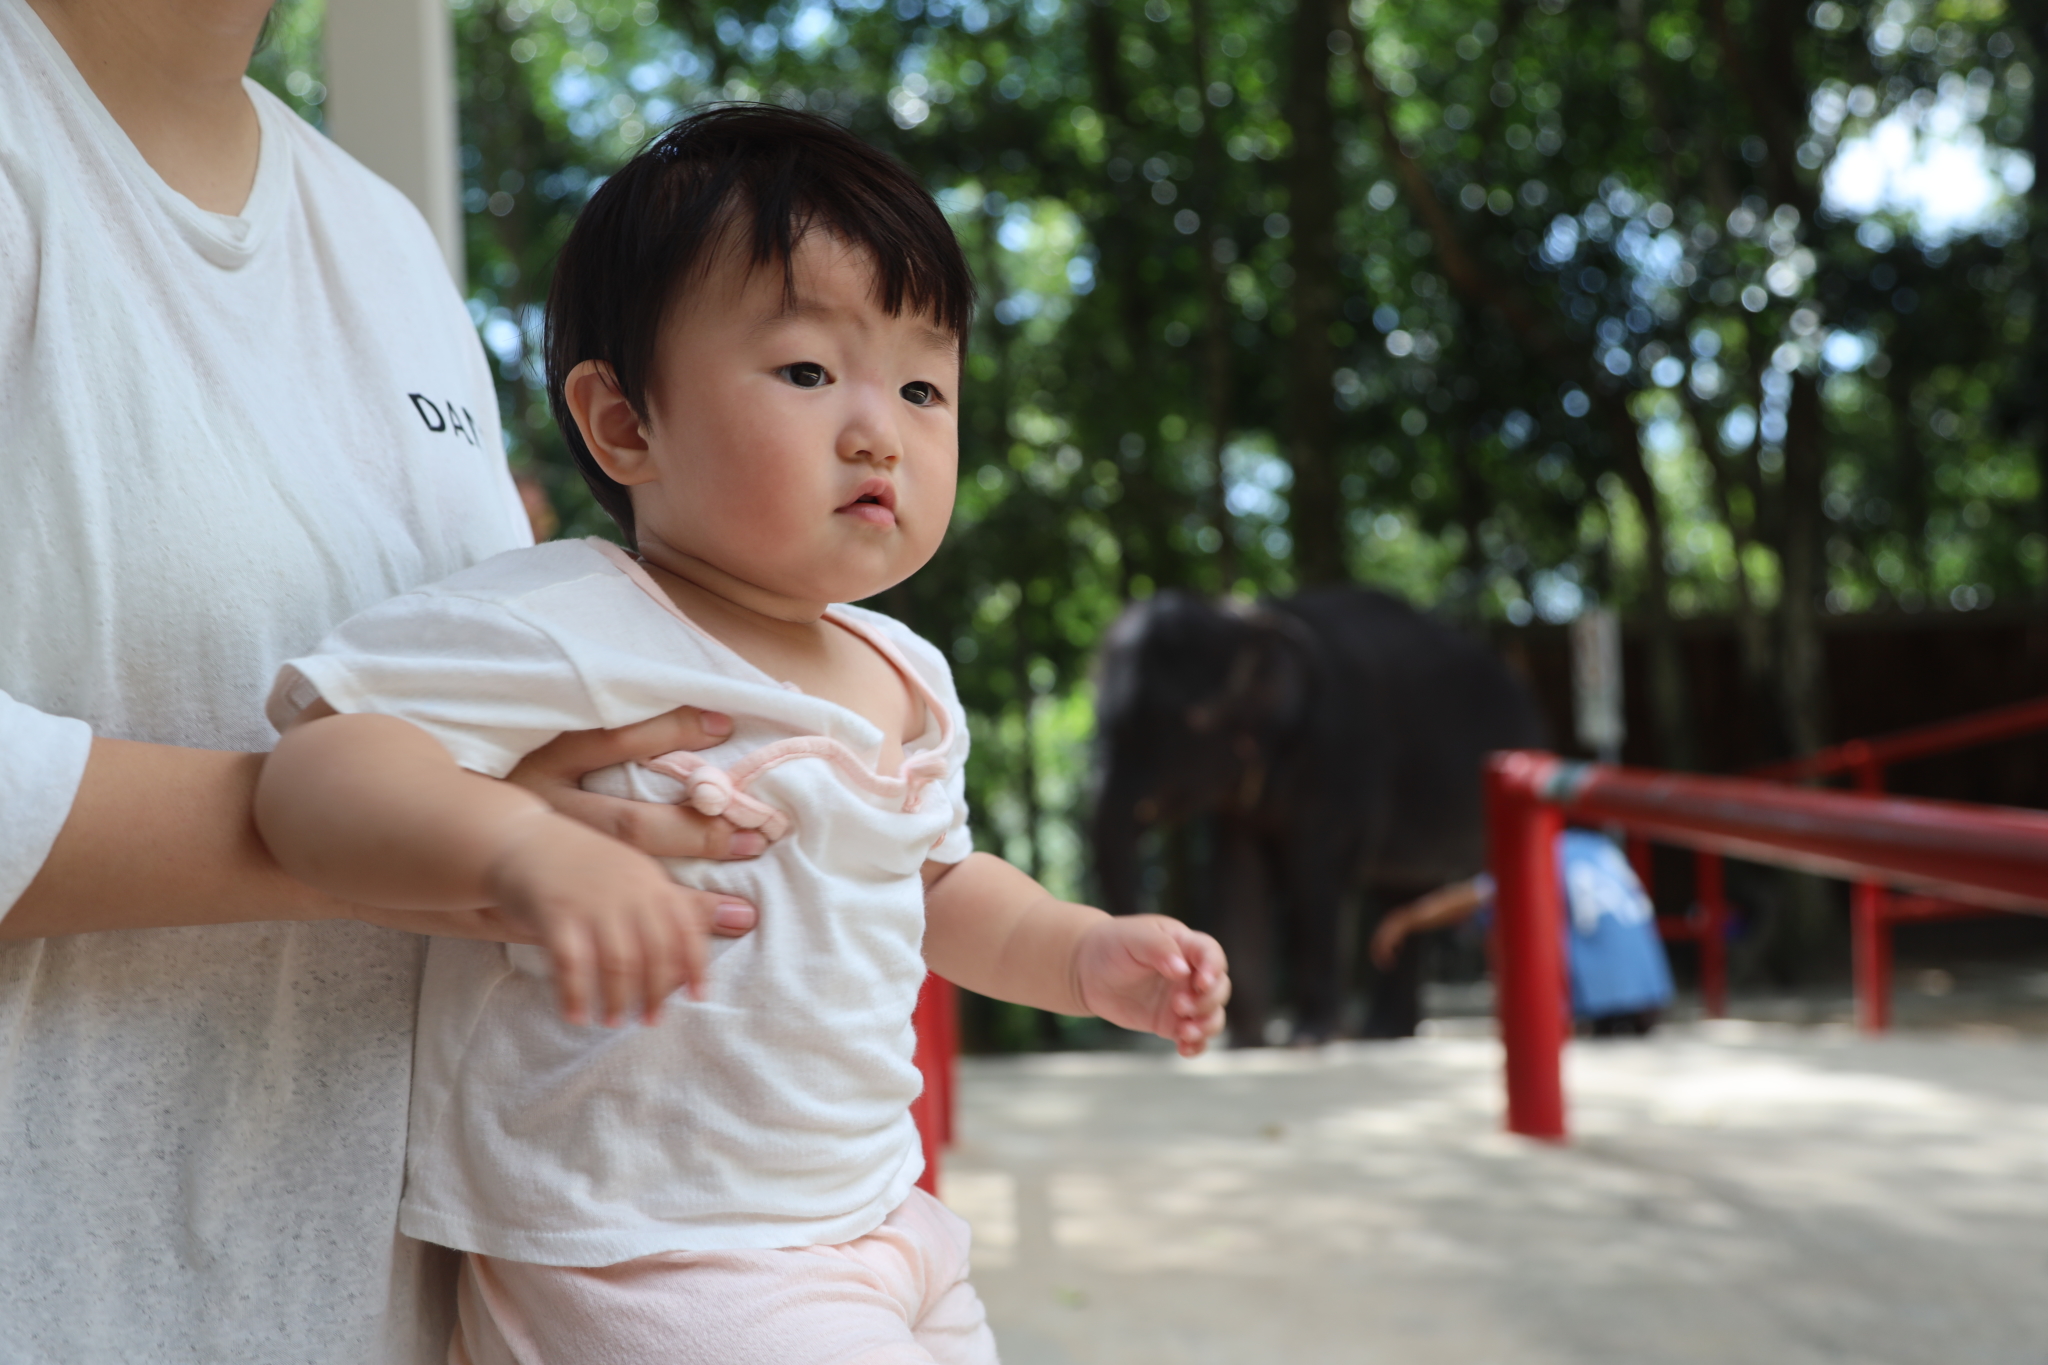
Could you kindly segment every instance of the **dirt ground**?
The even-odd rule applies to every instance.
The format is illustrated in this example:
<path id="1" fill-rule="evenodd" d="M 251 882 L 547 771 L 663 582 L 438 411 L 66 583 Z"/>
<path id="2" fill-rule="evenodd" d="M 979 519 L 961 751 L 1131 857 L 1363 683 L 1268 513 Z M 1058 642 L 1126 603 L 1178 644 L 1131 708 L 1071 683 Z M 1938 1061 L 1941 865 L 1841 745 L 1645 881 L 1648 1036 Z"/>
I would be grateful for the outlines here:
<path id="1" fill-rule="evenodd" d="M 976 1276 L 1009 1365 L 1751 1365 L 2045 1365 L 2048 1339 L 2048 1037 L 1968 1002 L 1979 992 L 1954 979 L 1901 990 L 1902 1032 L 1874 1041 L 1827 1023 L 1681 1023 L 1644 1042 L 1575 1043 L 1567 1056 L 1574 1141 L 1558 1148 L 1502 1135 L 1499 1049 L 1483 1020 L 1448 1018 L 1413 1042 L 1229 1053 L 1188 1062 L 1154 1054 L 1068 1054 L 964 1063 L 960 1144 L 949 1157 L 941 1192 L 976 1228 Z M 1799 1019 L 1846 1017 L 1846 998 L 1748 1002 Z M 2025 1016 L 2037 984 L 2005 982 Z M 2048 974 L 2037 991 L 2048 1016 Z"/>

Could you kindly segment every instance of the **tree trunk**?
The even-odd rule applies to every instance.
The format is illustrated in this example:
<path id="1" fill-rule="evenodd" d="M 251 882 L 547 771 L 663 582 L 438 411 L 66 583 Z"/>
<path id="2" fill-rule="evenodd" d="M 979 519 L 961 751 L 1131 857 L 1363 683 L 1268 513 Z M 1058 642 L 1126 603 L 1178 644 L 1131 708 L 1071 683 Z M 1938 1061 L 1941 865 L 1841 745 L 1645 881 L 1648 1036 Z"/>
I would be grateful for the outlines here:
<path id="1" fill-rule="evenodd" d="M 1025 830 L 1025 856 L 1023 870 L 1035 880 L 1043 879 L 1040 833 L 1042 818 L 1038 794 L 1038 774 L 1035 749 L 1036 696 L 1030 678 L 1032 652 L 1028 617 L 1031 608 L 1028 600 L 1020 602 L 1015 614 L 1011 645 L 1015 651 L 1014 676 L 1022 733 L 1018 779 Z"/>
<path id="2" fill-rule="evenodd" d="M 1753 489 L 1749 519 L 1739 518 L 1735 506 L 1736 475 L 1729 467 L 1729 458 L 1716 450 L 1716 435 L 1711 416 L 1688 387 L 1682 383 L 1676 391 L 1695 433 L 1696 444 L 1708 466 L 1715 507 L 1731 534 L 1736 595 L 1734 614 L 1747 731 L 1741 761 L 1750 763 L 1777 754 L 1782 746 L 1777 736 L 1759 731 L 1776 729 L 1766 721 L 1774 710 L 1772 654 L 1769 625 L 1759 607 L 1746 561 L 1750 547 L 1756 543 L 1761 511 Z M 1749 450 L 1734 457 L 1754 464 L 1755 439 Z"/>
<path id="3" fill-rule="evenodd" d="M 1332 391 L 1335 355 L 1329 333 L 1336 318 L 1336 181 L 1334 120 L 1329 91 L 1330 37 L 1339 22 L 1330 0 L 1298 0 L 1291 40 L 1291 82 L 1285 114 L 1293 137 L 1287 175 L 1291 227 L 1292 333 L 1290 340 L 1290 417 L 1287 453 L 1293 472 L 1288 519 L 1297 578 L 1305 585 L 1346 581 L 1342 506 L 1335 459 L 1336 415 Z"/>
<path id="4" fill-rule="evenodd" d="M 1823 746 L 1826 732 L 1822 645 L 1820 628 L 1821 598 L 1825 590 L 1824 539 L 1821 510 L 1824 464 L 1818 385 L 1813 376 L 1794 373 L 1785 442 L 1779 553 L 1781 574 L 1779 678 L 1788 739 L 1794 754 L 1808 754 Z"/>
<path id="5" fill-rule="evenodd" d="M 1219 535 L 1217 558 L 1220 591 L 1229 593 L 1239 577 L 1234 519 L 1228 505 L 1225 453 L 1234 422 L 1229 304 L 1225 288 L 1220 187 L 1226 164 L 1213 106 L 1204 110 L 1196 141 L 1197 193 L 1194 199 L 1202 219 L 1201 243 L 1204 304 L 1203 361 L 1209 444 L 1209 522 Z M 1209 83 L 1207 49 L 1210 27 L 1207 0 L 1190 0 L 1191 51 L 1196 90 L 1206 100 Z"/>
<path id="6" fill-rule="evenodd" d="M 1886 383 L 1894 437 L 1896 479 L 1902 532 L 1907 540 L 1913 587 L 1929 599 L 1934 592 L 1927 551 L 1929 508 L 1927 463 L 1913 406 L 1912 391 L 1918 375 L 1904 355 L 1894 355 Z"/>
<path id="7" fill-rule="evenodd" d="M 1636 423 L 1621 394 L 1603 394 L 1598 398 L 1620 473 L 1637 503 L 1645 525 L 1645 578 L 1641 613 L 1649 667 L 1648 692 L 1661 765 L 1686 771 L 1696 766 L 1685 671 L 1676 626 L 1669 608 L 1668 548 L 1661 505 Z"/>
<path id="8" fill-rule="evenodd" d="M 1120 211 L 1107 217 L 1099 230 L 1100 276 L 1114 296 L 1122 333 L 1117 343 L 1102 348 L 1112 376 L 1122 388 L 1139 383 L 1152 342 L 1151 327 L 1157 312 L 1143 273 L 1144 246 L 1134 226 L 1151 207 L 1138 193 L 1136 178 L 1111 186 L 1120 203 Z M 1185 512 L 1183 498 L 1156 476 L 1156 432 L 1135 432 L 1146 445 L 1136 456 L 1120 455 L 1126 528 L 1138 534 L 1123 536 L 1125 598 L 1131 577 L 1142 572 L 1160 587 L 1187 583 L 1187 558 L 1173 545 L 1172 530 Z M 1144 159 L 1130 138 L 1131 113 L 1118 55 L 1119 27 L 1111 0 L 1093 0 L 1087 11 L 1087 36 L 1091 69 L 1113 148 L 1133 162 Z"/>
<path id="9" fill-rule="evenodd" d="M 2030 107 L 2029 148 L 2037 172 L 2027 196 L 2028 226 L 2028 271 L 2033 301 L 2027 347 L 2015 372 L 2014 404 L 2023 436 L 2032 444 L 2037 472 L 2037 496 L 2041 526 L 2048 531 L 2048 392 L 2044 392 L 2043 377 L 2048 375 L 2048 95 L 2037 90 Z M 2048 0 L 2016 0 L 2010 8 L 2030 42 L 2036 81 L 2048 72 Z M 2038 603 L 2048 610 L 2048 578 L 2039 587 Z"/>

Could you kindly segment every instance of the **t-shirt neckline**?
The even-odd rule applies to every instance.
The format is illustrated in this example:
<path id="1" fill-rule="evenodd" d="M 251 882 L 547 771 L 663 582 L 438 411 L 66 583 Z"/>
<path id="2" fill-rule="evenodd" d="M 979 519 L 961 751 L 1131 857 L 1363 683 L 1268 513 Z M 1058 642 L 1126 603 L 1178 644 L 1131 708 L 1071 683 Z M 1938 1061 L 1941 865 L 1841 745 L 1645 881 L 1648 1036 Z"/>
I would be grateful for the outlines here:
<path id="1" fill-rule="evenodd" d="M 257 253 L 281 213 L 290 174 L 290 150 L 285 130 L 276 123 L 282 109 L 260 85 L 245 75 L 241 82 L 258 123 L 259 147 L 257 167 L 247 199 L 238 215 L 226 215 L 205 210 L 163 180 L 97 96 L 67 52 L 26 0 L 5 0 L 18 8 L 60 83 L 98 133 L 103 148 L 137 190 L 153 199 L 173 220 L 182 236 L 211 263 L 230 270 L 242 266 Z"/>
<path id="2" fill-rule="evenodd" d="M 951 742 L 953 722 L 941 699 L 892 644 L 848 617 L 837 606 L 827 608 L 823 618 L 853 634 L 883 657 L 923 701 L 929 721 L 918 737 L 901 745 L 900 775 L 907 774 L 912 761 L 928 753 L 942 753 Z M 628 551 L 602 538 L 591 537 L 588 542 L 640 591 L 703 642 L 766 686 L 810 696 L 795 686 L 775 679 L 688 616 L 654 581 L 643 564 Z M 856 712 L 826 698 L 812 698 L 821 704 L 846 713 L 881 736 L 881 729 Z"/>

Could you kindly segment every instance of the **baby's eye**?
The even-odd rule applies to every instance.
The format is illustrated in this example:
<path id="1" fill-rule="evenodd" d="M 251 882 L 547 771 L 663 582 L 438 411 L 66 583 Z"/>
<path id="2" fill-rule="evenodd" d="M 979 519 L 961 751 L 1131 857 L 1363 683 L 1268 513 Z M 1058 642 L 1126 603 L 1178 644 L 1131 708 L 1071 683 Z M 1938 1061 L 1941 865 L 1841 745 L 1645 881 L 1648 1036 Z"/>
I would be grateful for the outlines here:
<path id="1" fill-rule="evenodd" d="M 899 390 L 900 395 L 908 402 L 917 406 L 930 406 L 940 401 L 940 392 L 936 386 L 926 381 L 912 381 Z"/>
<path id="2" fill-rule="evenodd" d="M 789 383 L 798 388 L 811 389 L 821 387 L 829 382 L 829 375 L 823 366 L 812 362 L 798 362 L 783 367 L 778 371 Z"/>

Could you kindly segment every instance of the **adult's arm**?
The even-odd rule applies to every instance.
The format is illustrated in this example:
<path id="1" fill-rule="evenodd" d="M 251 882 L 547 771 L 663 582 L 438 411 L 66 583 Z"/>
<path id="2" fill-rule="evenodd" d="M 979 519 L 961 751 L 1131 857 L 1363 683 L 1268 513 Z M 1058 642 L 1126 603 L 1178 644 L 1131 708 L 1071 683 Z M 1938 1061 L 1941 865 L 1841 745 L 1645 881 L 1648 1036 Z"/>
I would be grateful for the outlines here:
<path id="1" fill-rule="evenodd" d="M 351 915 L 354 907 L 320 895 L 287 877 L 257 839 L 249 808 L 263 756 L 95 738 L 68 813 L 39 871 L 0 923 L 0 938 L 21 939 L 99 931 L 267 920 L 308 920 Z"/>
<path id="2" fill-rule="evenodd" d="M 532 941 L 488 910 L 396 911 L 363 907 L 320 894 L 287 877 L 256 836 L 250 804 L 264 756 L 93 738 L 66 817 L 26 890 L 0 917 L 0 941 L 110 930 L 347 917 L 411 931 L 512 941 Z M 583 772 L 611 764 L 719 742 L 701 714 L 687 709 L 615 731 L 565 736 L 531 755 L 511 777 L 562 811 L 658 856 L 747 857 L 760 850 L 731 825 L 682 812 L 626 812 L 575 787 Z M 13 793 L 23 810 L 63 808 L 62 765 L 43 764 L 51 770 L 40 792 Z M 39 717 L 40 750 L 52 750 L 66 721 Z M 753 921 L 721 912 L 714 933 L 746 933 Z M 25 835 L 17 824 L 6 837 Z"/>
<path id="3" fill-rule="evenodd" d="M 1443 886 L 1385 914 L 1374 932 L 1370 947 L 1372 961 L 1383 970 L 1392 966 L 1404 940 L 1411 935 L 1447 927 L 1471 919 L 1486 902 L 1490 894 L 1485 882 L 1476 878 Z"/>

